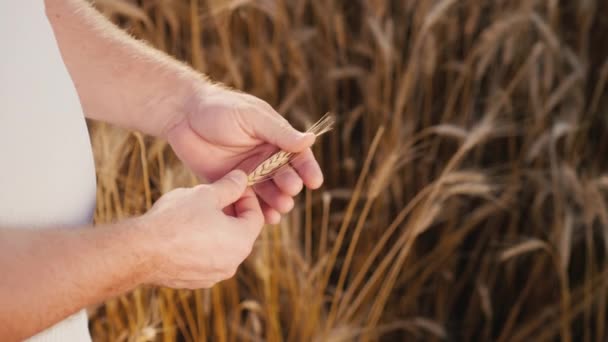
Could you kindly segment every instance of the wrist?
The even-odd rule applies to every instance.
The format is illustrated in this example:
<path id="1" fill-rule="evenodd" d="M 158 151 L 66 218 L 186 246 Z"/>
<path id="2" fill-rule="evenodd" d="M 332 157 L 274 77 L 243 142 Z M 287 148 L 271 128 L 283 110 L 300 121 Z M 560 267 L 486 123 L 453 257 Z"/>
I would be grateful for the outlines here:
<path id="1" fill-rule="evenodd" d="M 170 116 L 162 125 L 159 132 L 159 138 L 167 139 L 169 132 L 184 121 L 191 112 L 200 110 L 201 101 L 210 90 L 213 85 L 205 76 L 192 70 L 188 70 L 178 74 L 175 80 L 171 91 L 174 94 L 172 98 L 173 106 Z"/>
<path id="2" fill-rule="evenodd" d="M 179 90 L 176 94 L 178 104 L 173 116 L 167 121 L 162 130 L 160 136 L 164 139 L 168 140 L 169 133 L 176 127 L 183 123 L 187 118 L 190 113 L 197 113 L 202 114 L 205 110 L 205 100 L 217 92 L 226 91 L 222 84 L 215 83 L 202 74 L 192 70 L 192 73 L 184 73 L 180 75 L 178 83 L 180 84 Z"/>
<path id="3" fill-rule="evenodd" d="M 146 220 L 143 215 L 125 221 L 126 224 L 125 233 L 121 242 L 130 255 L 132 260 L 132 270 L 133 274 L 136 279 L 136 285 L 145 284 L 149 284 L 154 277 L 155 267 L 158 263 L 160 259 L 161 241 L 154 234 L 151 223 Z"/>

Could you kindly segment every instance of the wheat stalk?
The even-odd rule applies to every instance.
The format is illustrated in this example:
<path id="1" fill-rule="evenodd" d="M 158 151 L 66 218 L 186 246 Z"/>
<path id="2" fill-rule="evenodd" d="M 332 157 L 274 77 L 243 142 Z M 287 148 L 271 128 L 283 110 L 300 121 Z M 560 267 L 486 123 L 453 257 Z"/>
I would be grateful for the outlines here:
<path id="1" fill-rule="evenodd" d="M 248 185 L 250 186 L 270 179 L 274 176 L 295 157 L 294 153 L 280 151 L 275 153 L 265 160 L 252 171 L 248 176 Z M 314 133 L 317 137 L 332 130 L 335 122 L 334 116 L 330 113 L 326 113 L 323 117 L 307 130 L 307 132 Z"/>

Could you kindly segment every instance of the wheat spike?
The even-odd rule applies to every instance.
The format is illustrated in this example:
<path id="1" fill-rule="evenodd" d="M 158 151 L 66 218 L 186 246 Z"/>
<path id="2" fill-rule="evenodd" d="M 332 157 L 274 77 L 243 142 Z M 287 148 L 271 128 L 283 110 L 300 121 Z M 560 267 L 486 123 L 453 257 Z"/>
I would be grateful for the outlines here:
<path id="1" fill-rule="evenodd" d="M 255 168 L 248 176 L 248 185 L 250 186 L 270 179 L 294 158 L 295 154 L 283 151 L 279 151 L 272 155 Z M 332 130 L 335 122 L 334 116 L 330 113 L 326 113 L 323 117 L 307 130 L 307 132 L 314 133 L 317 137 Z"/>

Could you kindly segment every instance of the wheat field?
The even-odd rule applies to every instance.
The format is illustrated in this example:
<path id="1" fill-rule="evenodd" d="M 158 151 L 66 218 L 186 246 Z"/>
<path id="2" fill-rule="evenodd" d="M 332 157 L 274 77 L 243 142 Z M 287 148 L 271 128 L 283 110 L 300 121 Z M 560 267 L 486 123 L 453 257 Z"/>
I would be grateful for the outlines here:
<path id="1" fill-rule="evenodd" d="M 209 290 L 185 291 L 145 287 L 90 309 L 92 335 L 96 341 L 600 341 L 608 340 L 608 85 L 608 2 L 601 0 L 394 0 L 96 0 L 101 12 L 133 35 L 186 62 L 213 79 L 265 99 L 299 129 L 307 129 L 327 111 L 336 114 L 336 126 L 314 146 L 327 181 L 321 190 L 300 194 L 295 208 L 279 225 L 265 227 L 251 254 L 235 277 Z M 90 122 L 98 175 L 98 204 L 95 220 L 100 223 L 142 213 L 162 194 L 176 187 L 197 184 L 197 179 L 180 164 L 165 141 Z"/>

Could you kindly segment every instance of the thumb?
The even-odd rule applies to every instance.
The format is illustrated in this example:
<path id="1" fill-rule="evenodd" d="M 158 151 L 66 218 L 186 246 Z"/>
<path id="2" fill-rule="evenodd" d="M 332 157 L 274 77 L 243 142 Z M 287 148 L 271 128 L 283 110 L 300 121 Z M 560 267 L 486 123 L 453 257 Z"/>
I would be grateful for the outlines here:
<path id="1" fill-rule="evenodd" d="M 213 183 L 211 186 L 217 196 L 218 206 L 222 208 L 232 204 L 241 198 L 245 191 L 248 183 L 247 176 L 242 170 L 233 170 L 220 179 Z"/>
<path id="2" fill-rule="evenodd" d="M 253 130 L 255 135 L 268 143 L 276 146 L 282 150 L 294 153 L 302 152 L 313 144 L 315 140 L 314 134 L 310 133 L 302 133 L 294 128 L 284 119 L 278 114 L 278 113 L 274 113 L 270 115 L 263 115 L 251 116 Z"/>

